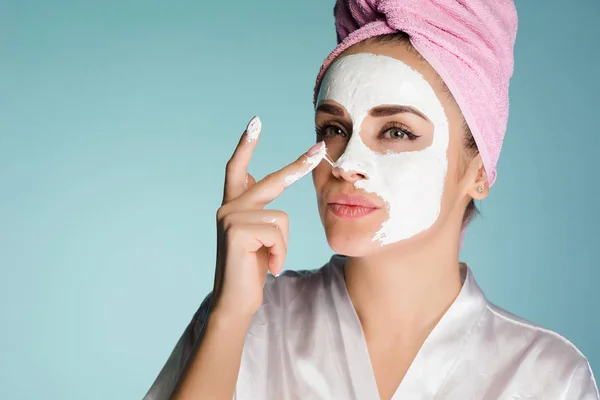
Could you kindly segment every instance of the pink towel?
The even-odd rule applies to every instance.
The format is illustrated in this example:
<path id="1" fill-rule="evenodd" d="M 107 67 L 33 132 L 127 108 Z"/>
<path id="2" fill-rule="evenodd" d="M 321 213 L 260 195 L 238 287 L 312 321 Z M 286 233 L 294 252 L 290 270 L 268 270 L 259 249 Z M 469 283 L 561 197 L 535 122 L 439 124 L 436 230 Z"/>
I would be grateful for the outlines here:
<path id="1" fill-rule="evenodd" d="M 472 132 L 482 158 L 491 187 L 496 177 L 496 166 L 507 125 L 509 100 L 508 95 L 509 80 L 513 72 L 513 50 L 517 29 L 517 13 L 512 0 L 337 0 L 334 10 L 338 41 L 338 45 L 323 63 L 315 87 L 315 101 L 321 80 L 328 67 L 340 53 L 352 45 L 374 36 L 402 31 L 408 34 L 414 47 L 434 68 L 449 88 L 457 102 Z"/>

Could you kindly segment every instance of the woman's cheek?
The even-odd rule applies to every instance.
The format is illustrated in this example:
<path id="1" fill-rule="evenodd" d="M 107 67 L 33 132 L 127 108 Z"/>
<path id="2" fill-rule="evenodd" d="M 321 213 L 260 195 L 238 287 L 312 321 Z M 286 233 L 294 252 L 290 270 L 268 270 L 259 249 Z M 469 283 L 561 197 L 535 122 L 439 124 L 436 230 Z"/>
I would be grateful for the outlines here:
<path id="1" fill-rule="evenodd" d="M 314 185 L 318 196 L 320 196 L 326 183 L 328 179 L 331 174 L 331 166 L 323 160 L 312 172 L 313 180 Z"/>

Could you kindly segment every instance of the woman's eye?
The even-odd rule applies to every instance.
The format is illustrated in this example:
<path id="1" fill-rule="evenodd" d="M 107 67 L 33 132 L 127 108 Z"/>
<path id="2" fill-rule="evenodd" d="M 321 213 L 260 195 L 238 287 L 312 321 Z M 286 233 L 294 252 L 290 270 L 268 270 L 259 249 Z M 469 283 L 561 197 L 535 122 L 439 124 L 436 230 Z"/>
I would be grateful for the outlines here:
<path id="1" fill-rule="evenodd" d="M 332 125 L 321 128 L 317 128 L 317 134 L 324 137 L 329 137 L 336 136 L 345 137 L 347 136 L 345 132 L 340 128 Z"/>
<path id="2" fill-rule="evenodd" d="M 417 139 L 419 136 L 413 134 L 403 129 L 399 128 L 392 128 L 383 132 L 383 138 L 388 139 L 405 139 L 405 138 L 412 141 Z"/>

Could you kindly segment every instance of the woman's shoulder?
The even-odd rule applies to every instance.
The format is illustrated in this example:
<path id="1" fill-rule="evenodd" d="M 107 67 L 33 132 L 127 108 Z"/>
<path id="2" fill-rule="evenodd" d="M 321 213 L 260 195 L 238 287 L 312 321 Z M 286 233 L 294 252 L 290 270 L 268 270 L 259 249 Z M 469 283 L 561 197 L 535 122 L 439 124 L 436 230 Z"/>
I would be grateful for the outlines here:
<path id="1" fill-rule="evenodd" d="M 570 391 L 578 391 L 582 393 L 593 394 L 593 397 L 583 397 L 593 399 L 600 398 L 597 391 L 595 379 L 588 360 L 576 345 L 560 333 L 537 324 L 514 314 L 494 304 L 487 302 L 484 332 L 491 332 L 490 336 L 482 334 L 487 345 L 487 349 L 492 351 L 500 357 L 495 360 L 508 367 L 518 365 L 528 367 L 523 369 L 519 367 L 520 373 L 530 374 L 530 378 L 541 382 L 546 377 L 565 382 Z"/>
<path id="2" fill-rule="evenodd" d="M 533 347 L 553 349 L 571 357 L 576 360 L 583 360 L 585 358 L 581 351 L 569 340 L 564 336 L 556 331 L 549 329 L 512 313 L 488 301 L 487 308 L 488 318 L 493 325 L 496 335 L 510 334 L 512 338 L 522 338 L 523 345 L 529 348 Z"/>

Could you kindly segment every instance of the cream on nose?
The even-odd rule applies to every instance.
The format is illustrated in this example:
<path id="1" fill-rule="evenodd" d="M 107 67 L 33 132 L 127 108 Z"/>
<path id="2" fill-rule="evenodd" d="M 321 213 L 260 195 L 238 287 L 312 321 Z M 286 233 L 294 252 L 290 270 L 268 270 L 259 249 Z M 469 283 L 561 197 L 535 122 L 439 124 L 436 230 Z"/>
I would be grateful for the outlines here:
<path id="1" fill-rule="evenodd" d="M 340 167 L 335 167 L 331 170 L 334 176 L 339 179 L 343 179 L 351 183 L 354 183 L 360 180 L 367 179 L 366 174 L 356 171 L 351 169 L 347 170 Z"/>
<path id="2" fill-rule="evenodd" d="M 373 171 L 370 167 L 372 163 L 365 157 L 358 157 L 353 153 L 358 153 L 356 143 L 350 143 L 346 149 L 346 150 L 333 165 L 332 174 L 339 179 L 343 179 L 349 182 L 353 183 L 364 179 L 368 179 L 367 171 Z"/>

